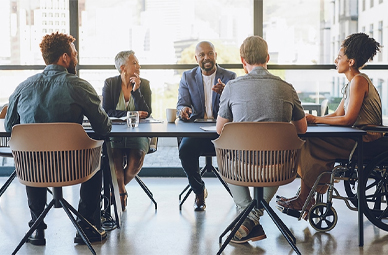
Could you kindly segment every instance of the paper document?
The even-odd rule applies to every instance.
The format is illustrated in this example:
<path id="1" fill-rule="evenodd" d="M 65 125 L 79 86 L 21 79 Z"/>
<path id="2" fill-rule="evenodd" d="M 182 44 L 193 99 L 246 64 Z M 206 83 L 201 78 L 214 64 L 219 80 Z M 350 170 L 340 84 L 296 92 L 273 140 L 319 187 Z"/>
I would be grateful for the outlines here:
<path id="1" fill-rule="evenodd" d="M 163 120 L 153 119 L 155 118 L 150 117 L 145 119 L 140 119 L 140 123 L 163 123 Z"/>
<path id="2" fill-rule="evenodd" d="M 127 118 L 126 116 L 122 117 L 118 118 L 120 117 L 109 117 L 109 118 L 112 122 L 116 121 L 121 122 L 126 122 Z"/>
<path id="3" fill-rule="evenodd" d="M 200 127 L 202 130 L 207 131 L 216 131 L 216 126 L 203 126 L 205 127 Z"/>

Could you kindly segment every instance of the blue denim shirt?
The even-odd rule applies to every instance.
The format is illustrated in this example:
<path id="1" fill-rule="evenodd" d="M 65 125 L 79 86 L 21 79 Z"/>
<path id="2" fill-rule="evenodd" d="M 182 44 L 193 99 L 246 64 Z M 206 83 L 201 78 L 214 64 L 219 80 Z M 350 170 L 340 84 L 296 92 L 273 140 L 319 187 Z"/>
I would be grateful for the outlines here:
<path id="1" fill-rule="evenodd" d="M 65 67 L 58 65 L 47 65 L 43 72 L 30 77 L 19 85 L 9 98 L 8 109 L 4 124 L 6 130 L 10 132 L 15 124 L 34 123 L 67 122 L 82 123 L 84 115 L 88 118 L 94 131 L 101 135 L 105 135 L 109 133 L 111 129 L 111 122 L 105 112 L 100 105 L 100 99 L 93 87 L 86 81 L 73 74 L 70 74 Z"/>

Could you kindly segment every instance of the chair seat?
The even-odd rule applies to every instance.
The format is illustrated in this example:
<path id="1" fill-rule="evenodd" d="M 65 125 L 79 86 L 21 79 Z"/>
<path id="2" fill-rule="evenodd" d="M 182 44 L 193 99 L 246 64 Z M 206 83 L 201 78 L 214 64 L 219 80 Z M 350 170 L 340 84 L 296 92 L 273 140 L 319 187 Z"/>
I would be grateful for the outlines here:
<path id="1" fill-rule="evenodd" d="M 8 147 L 0 147 L 0 156 L 3 157 L 13 157 L 11 149 Z"/>

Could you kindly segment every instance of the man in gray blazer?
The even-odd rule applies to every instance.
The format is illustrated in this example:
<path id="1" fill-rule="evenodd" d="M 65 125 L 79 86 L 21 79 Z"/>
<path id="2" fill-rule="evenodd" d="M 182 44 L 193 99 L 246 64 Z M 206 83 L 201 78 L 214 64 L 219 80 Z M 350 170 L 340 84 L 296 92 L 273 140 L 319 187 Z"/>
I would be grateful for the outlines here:
<path id="1" fill-rule="evenodd" d="M 183 73 L 180 83 L 178 96 L 177 109 L 181 120 L 186 121 L 193 121 L 196 119 L 216 119 L 219 108 L 219 99 L 225 85 L 228 81 L 237 78 L 235 73 L 222 68 L 216 64 L 217 54 L 213 44 L 207 41 L 203 41 L 197 44 L 195 51 L 195 58 L 199 66 Z M 181 141 L 179 148 L 179 155 L 182 166 L 188 178 L 189 183 L 196 196 L 194 207 L 196 211 L 202 211 L 206 209 L 205 199 L 207 196 L 207 190 L 199 172 L 199 158 L 202 153 L 214 152 L 214 146 L 210 139 L 185 137 Z"/>

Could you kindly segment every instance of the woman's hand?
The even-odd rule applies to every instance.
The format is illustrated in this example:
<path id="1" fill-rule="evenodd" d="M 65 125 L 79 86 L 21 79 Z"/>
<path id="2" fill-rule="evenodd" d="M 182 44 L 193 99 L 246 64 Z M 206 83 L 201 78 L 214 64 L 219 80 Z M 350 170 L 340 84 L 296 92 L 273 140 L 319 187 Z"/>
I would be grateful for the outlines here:
<path id="1" fill-rule="evenodd" d="M 148 112 L 146 111 L 139 111 L 139 117 L 140 119 L 144 119 L 147 118 L 148 114 Z"/>
<path id="2" fill-rule="evenodd" d="M 316 116 L 315 116 L 311 114 L 306 113 L 306 117 L 307 123 L 312 124 L 316 123 Z"/>
<path id="3" fill-rule="evenodd" d="M 140 74 L 134 73 L 135 76 L 134 77 L 130 77 L 129 79 L 132 84 L 133 87 L 132 90 L 135 91 L 140 88 L 140 85 L 141 81 L 139 75 Z"/>

